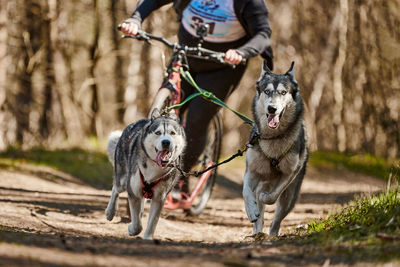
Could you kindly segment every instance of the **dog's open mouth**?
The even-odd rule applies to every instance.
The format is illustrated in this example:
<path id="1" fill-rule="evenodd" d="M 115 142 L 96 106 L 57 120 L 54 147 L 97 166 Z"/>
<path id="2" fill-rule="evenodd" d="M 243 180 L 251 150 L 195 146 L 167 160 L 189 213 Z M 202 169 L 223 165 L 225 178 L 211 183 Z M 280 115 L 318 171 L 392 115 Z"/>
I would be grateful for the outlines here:
<path id="1" fill-rule="evenodd" d="M 267 113 L 267 117 L 268 127 L 272 129 L 274 129 L 278 128 L 280 122 L 280 118 L 281 118 L 285 110 L 285 108 L 281 113 L 277 114 L 271 114 Z"/>
<path id="2" fill-rule="evenodd" d="M 172 155 L 171 151 L 167 150 L 159 151 L 155 150 L 157 151 L 156 160 L 157 165 L 158 165 L 163 168 L 166 168 Z"/>

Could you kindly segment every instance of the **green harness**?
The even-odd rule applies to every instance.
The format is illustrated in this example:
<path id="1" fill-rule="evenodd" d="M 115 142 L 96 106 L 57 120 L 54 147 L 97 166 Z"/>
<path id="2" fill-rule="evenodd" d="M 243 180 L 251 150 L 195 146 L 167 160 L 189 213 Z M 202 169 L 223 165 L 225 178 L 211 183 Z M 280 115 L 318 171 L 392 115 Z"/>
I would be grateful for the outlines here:
<path id="1" fill-rule="evenodd" d="M 254 121 L 249 118 L 241 113 L 232 109 L 228 106 L 221 100 L 218 98 L 212 93 L 199 87 L 196 83 L 192 77 L 189 72 L 184 70 L 183 67 L 178 68 L 180 69 L 173 68 L 172 71 L 177 72 L 179 72 L 184 79 L 198 91 L 198 92 L 193 94 L 189 96 L 182 102 L 178 104 L 167 107 L 166 110 L 167 113 L 172 109 L 181 107 L 188 102 L 194 98 L 198 96 L 201 96 L 206 100 L 210 102 L 225 108 L 233 112 L 245 122 L 253 127 Z"/>

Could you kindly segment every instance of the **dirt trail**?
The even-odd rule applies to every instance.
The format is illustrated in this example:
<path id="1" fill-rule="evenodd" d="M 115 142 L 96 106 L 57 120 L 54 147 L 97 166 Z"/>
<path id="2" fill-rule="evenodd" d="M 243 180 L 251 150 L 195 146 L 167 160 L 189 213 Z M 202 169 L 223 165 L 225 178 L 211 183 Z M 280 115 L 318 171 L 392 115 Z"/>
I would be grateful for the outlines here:
<path id="1" fill-rule="evenodd" d="M 110 223 L 105 219 L 104 210 L 109 199 L 110 191 L 97 190 L 79 183 L 75 178 L 49 168 L 27 166 L 22 169 L 0 169 L 0 265 L 34 265 L 56 266 L 63 265 L 86 266 L 90 265 L 103 266 L 139 266 L 143 264 L 155 266 L 177 265 L 182 266 L 212 266 L 231 265 L 240 266 L 269 264 L 282 265 L 318 265 L 329 263 L 323 256 L 307 256 L 303 250 L 295 245 L 291 246 L 282 246 L 274 242 L 255 243 L 245 237 L 251 234 L 252 228 L 245 214 L 243 201 L 241 197 L 241 183 L 244 170 L 233 165 L 224 165 L 219 172 L 218 183 L 207 208 L 200 217 L 187 217 L 180 211 L 163 211 L 155 235 L 158 241 L 154 242 L 128 236 L 128 220 L 125 214 L 125 203 L 123 199 L 118 216 Z M 307 223 L 312 219 L 322 217 L 360 194 L 375 192 L 381 190 L 384 186 L 382 181 L 366 176 L 345 171 L 337 172 L 321 171 L 309 167 L 302 189 L 300 198 L 295 208 L 283 222 L 280 235 L 293 232 L 298 225 Z M 265 232 L 267 232 L 274 207 L 267 207 Z M 146 211 L 143 219 L 144 227 L 148 216 Z"/>

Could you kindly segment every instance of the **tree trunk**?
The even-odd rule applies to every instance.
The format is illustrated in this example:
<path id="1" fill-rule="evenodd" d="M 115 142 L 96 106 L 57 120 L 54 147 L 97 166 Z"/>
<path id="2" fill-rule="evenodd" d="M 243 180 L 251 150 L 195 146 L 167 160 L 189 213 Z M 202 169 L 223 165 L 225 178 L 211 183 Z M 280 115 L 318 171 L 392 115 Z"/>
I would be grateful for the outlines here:
<path id="1" fill-rule="evenodd" d="M 93 5 L 95 14 L 94 15 L 94 37 L 93 42 L 90 48 L 90 55 L 91 65 L 89 71 L 90 77 L 95 81 L 90 85 L 91 97 L 91 105 L 90 103 L 91 111 L 90 126 L 89 130 L 89 134 L 97 136 L 97 122 L 98 118 L 99 106 L 99 98 L 98 91 L 97 82 L 95 78 L 95 70 L 97 65 L 98 57 L 98 46 L 100 30 L 99 19 L 99 8 L 97 0 L 93 0 Z"/>
<path id="2" fill-rule="evenodd" d="M 333 69 L 333 90 L 335 103 L 333 109 L 333 123 L 336 129 L 336 149 L 343 153 L 346 149 L 346 135 L 345 124 L 343 116 L 343 103 L 344 99 L 342 75 L 344 66 L 346 60 L 347 40 L 348 18 L 349 9 L 348 4 L 348 0 L 340 0 L 339 10 L 340 10 L 338 30 L 338 55 L 335 63 Z"/>
<path id="3" fill-rule="evenodd" d="M 117 7 L 119 2 L 115 1 L 111 1 L 111 6 L 110 6 L 112 21 L 112 28 L 111 26 L 113 45 L 113 49 L 116 53 L 116 58 L 114 72 L 114 78 L 116 90 L 116 98 L 117 108 L 116 113 L 117 121 L 122 124 L 123 122 L 125 110 L 124 101 L 124 82 L 122 70 L 122 66 L 123 62 L 122 57 L 120 53 L 120 41 L 121 35 L 119 31 L 117 31 L 118 22 L 117 15 Z M 121 8 L 125 9 L 125 6 Z"/>
<path id="4" fill-rule="evenodd" d="M 24 142 L 24 136 L 30 129 L 30 115 L 32 99 L 32 74 L 37 64 L 37 55 L 40 43 L 39 39 L 40 35 L 38 24 L 39 23 L 38 14 L 40 14 L 40 6 L 33 1 L 16 0 L 8 2 L 7 11 L 9 24 L 7 22 L 8 42 L 7 53 L 10 58 L 7 73 L 6 95 L 8 107 L 15 119 L 16 123 L 15 135 L 17 144 L 22 145 Z"/>
<path id="5" fill-rule="evenodd" d="M 42 109 L 41 117 L 39 123 L 39 131 L 42 138 L 47 139 L 49 135 L 50 128 L 50 124 L 52 113 L 52 104 L 53 88 L 55 84 L 55 76 L 53 62 L 53 48 L 51 42 L 51 22 L 49 14 L 49 9 L 48 4 L 46 0 L 43 5 L 43 13 L 42 17 L 43 21 L 42 25 L 44 49 L 45 59 L 43 63 L 44 77 L 44 103 Z"/>
<path id="6" fill-rule="evenodd" d="M 57 84 L 57 89 L 60 96 L 60 103 L 64 118 L 65 136 L 73 143 L 82 141 L 82 136 L 85 134 L 83 129 L 80 111 L 81 107 L 75 97 L 76 92 L 75 85 L 75 75 L 72 62 L 74 54 L 76 53 L 76 49 L 68 35 L 70 24 L 68 23 L 68 19 L 70 10 L 67 2 L 56 1 L 55 12 L 57 20 L 55 25 L 56 29 L 56 35 L 54 45 L 54 49 L 57 55 L 62 59 L 57 62 L 60 70 L 57 74 L 61 83 Z"/>

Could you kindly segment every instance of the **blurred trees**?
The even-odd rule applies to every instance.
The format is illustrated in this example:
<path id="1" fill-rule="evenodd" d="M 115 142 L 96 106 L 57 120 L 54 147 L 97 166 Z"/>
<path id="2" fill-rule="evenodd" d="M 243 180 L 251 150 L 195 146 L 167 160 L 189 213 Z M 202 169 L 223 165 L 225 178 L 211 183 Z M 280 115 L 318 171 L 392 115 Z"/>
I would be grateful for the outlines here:
<path id="1" fill-rule="evenodd" d="M 43 144 L 57 146 L 64 144 L 82 144 L 82 139 L 92 135 L 103 138 L 111 131 L 147 115 L 153 96 L 162 80 L 163 70 L 163 53 L 167 59 L 169 52 L 160 45 L 149 46 L 130 39 L 121 39 L 116 25 L 129 16 L 136 6 L 134 1 L 109 1 L 103 0 L 67 1 L 45 0 L 10 1 L 0 0 L 0 147 L 18 143 L 25 146 Z M 273 33 L 272 44 L 275 54 L 275 72 L 285 72 L 294 59 L 296 77 L 299 82 L 306 107 L 306 117 L 311 149 L 318 149 L 373 153 L 382 156 L 399 157 L 400 131 L 399 119 L 400 105 L 400 4 L 398 0 L 345 0 L 335 1 L 267 0 Z M 250 116 L 252 95 L 246 92 L 254 92 L 254 84 L 258 77 L 261 64 L 261 58 L 251 60 L 246 76 L 227 103 L 231 106 Z M 166 6 L 152 14 L 143 25 L 144 29 L 172 40 L 178 26 L 172 8 Z M 245 143 L 249 128 L 237 127 L 243 123 L 229 112 L 224 111 L 225 121 L 225 133 L 224 141 L 225 153 L 235 152 L 238 138 Z"/>
<path id="2" fill-rule="evenodd" d="M 399 147 L 400 141 L 400 81 L 399 77 L 400 65 L 400 4 L 399 0 L 375 1 L 366 0 L 312 1 L 289 0 L 285 1 L 267 0 L 273 33 L 272 39 L 275 56 L 275 72 L 285 72 L 294 59 L 296 77 L 299 83 L 306 108 L 306 119 L 311 150 L 318 149 L 357 152 L 368 152 L 379 156 L 396 157 L 400 155 Z M 247 72 L 254 79 L 247 79 L 252 84 L 259 72 Z M 244 112 L 249 107 L 241 105 Z M 244 101 L 249 101 L 247 96 Z M 247 83 L 241 85 L 247 87 Z"/>

